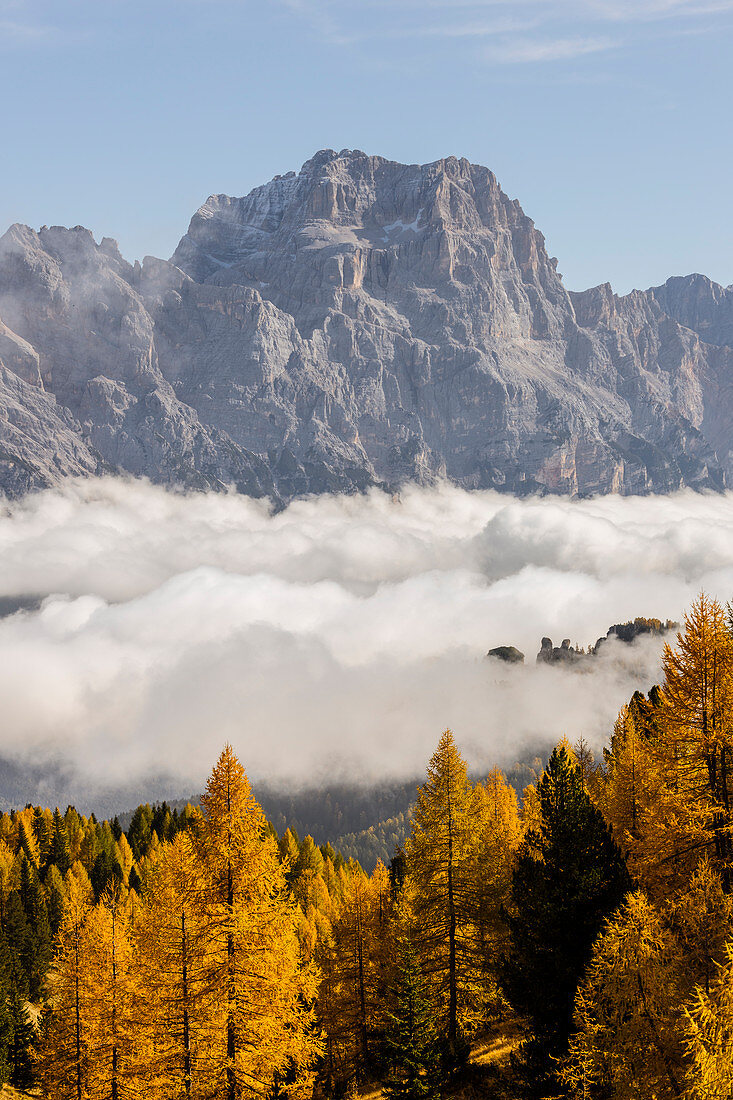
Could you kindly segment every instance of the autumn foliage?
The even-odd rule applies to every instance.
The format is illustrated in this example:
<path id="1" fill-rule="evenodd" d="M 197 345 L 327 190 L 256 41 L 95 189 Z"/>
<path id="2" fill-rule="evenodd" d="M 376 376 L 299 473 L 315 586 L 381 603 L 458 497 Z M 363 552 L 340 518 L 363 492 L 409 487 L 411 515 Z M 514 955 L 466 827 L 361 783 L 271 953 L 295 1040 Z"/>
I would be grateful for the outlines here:
<path id="1" fill-rule="evenodd" d="M 733 1093 L 733 633 L 726 608 L 702 594 L 692 606 L 675 644 L 664 646 L 662 683 L 622 707 L 601 760 L 595 761 L 587 745 L 561 742 L 521 799 L 497 768 L 473 780 L 451 731 L 443 732 L 411 809 L 411 833 L 388 867 L 379 861 L 372 872 L 288 828 L 280 837 L 266 820 L 234 751 L 227 745 L 213 769 L 199 808 L 139 807 L 125 833 L 118 824 L 30 807 L 0 818 L 0 1082 L 38 1086 L 46 1100 L 229 1100 L 342 1095 L 376 1081 L 391 1100 L 430 1100 L 481 1084 L 486 1095 L 569 1100 L 729 1100 Z M 511 1059 L 484 1070 L 471 1061 L 478 1043 L 503 1031 L 517 1037 Z"/>

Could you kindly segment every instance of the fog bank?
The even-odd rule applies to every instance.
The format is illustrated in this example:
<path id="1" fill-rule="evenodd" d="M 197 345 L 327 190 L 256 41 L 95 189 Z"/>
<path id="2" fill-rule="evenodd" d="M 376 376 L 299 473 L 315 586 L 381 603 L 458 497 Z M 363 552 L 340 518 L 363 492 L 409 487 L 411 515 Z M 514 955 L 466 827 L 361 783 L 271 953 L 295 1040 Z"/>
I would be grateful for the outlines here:
<path id="1" fill-rule="evenodd" d="M 474 767 L 511 763 L 531 747 L 548 746 L 563 734 L 602 745 L 623 702 L 658 679 L 659 641 L 609 645 L 584 674 L 534 665 L 542 635 L 588 645 L 615 623 L 640 615 L 679 619 L 700 587 L 724 600 L 733 594 L 733 497 L 682 492 L 669 497 L 523 500 L 488 492 L 470 493 L 454 488 L 406 489 L 398 501 L 378 492 L 362 497 L 325 497 L 301 501 L 273 516 L 266 504 L 236 495 L 175 494 L 135 480 L 81 480 L 6 506 L 0 516 L 0 599 L 42 603 L 0 619 L 0 755 L 21 767 L 55 765 L 67 775 L 71 793 L 138 783 L 160 776 L 167 792 L 196 790 L 226 739 L 232 741 L 252 778 L 311 785 L 327 777 L 372 780 L 420 775 L 444 726 L 451 726 Z M 501 644 L 516 644 L 528 657 L 524 668 L 484 660 L 488 649 Z"/>

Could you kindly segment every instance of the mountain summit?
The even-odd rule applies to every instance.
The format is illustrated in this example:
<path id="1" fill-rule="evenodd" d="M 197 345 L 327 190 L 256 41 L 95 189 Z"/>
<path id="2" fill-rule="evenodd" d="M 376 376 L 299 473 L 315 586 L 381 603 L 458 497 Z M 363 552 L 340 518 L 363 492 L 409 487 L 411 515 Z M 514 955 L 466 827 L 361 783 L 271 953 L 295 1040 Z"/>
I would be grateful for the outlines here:
<path id="1" fill-rule="evenodd" d="M 97 244 L 87 229 L 12 227 L 0 240 L 0 488 L 11 495 L 56 483 L 66 475 L 118 471 L 194 488 L 226 488 L 285 500 L 297 494 L 448 479 L 467 487 L 572 493 L 669 491 L 684 486 L 723 488 L 733 469 L 733 292 L 699 275 L 671 279 L 663 286 L 617 298 L 607 284 L 578 294 L 567 292 L 539 231 L 487 169 L 453 157 L 425 165 L 403 165 L 356 151 L 326 151 L 242 198 L 214 195 L 197 211 L 170 261 L 146 257 L 142 265 L 129 265 L 108 237 Z"/>

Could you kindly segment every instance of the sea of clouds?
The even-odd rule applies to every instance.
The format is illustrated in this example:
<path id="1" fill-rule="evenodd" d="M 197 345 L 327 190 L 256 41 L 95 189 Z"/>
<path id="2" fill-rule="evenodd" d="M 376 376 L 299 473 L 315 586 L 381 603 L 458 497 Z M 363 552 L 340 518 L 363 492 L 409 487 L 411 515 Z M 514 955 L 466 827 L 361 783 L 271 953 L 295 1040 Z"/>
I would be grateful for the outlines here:
<path id="1" fill-rule="evenodd" d="M 421 774 L 442 730 L 449 725 L 474 768 L 509 764 L 566 736 L 603 746 L 619 708 L 637 688 L 644 690 L 659 679 L 660 640 L 609 644 L 583 673 L 534 664 L 542 635 L 591 644 L 612 625 L 640 615 L 679 619 L 701 587 L 724 601 L 733 596 L 733 496 L 680 493 L 668 497 L 522 500 L 489 492 L 408 488 L 396 499 L 379 492 L 357 497 L 328 496 L 300 501 L 273 515 L 266 503 L 235 495 L 173 493 L 137 480 L 79 480 L 4 506 L 0 517 L 0 599 L 43 602 L 0 619 L 0 756 L 21 768 L 55 767 L 70 794 L 140 784 L 154 777 L 171 793 L 196 791 L 226 740 L 235 746 L 251 777 L 281 784 L 409 778 Z M 528 656 L 525 666 L 510 667 L 484 657 L 488 648 L 514 644 Z"/>

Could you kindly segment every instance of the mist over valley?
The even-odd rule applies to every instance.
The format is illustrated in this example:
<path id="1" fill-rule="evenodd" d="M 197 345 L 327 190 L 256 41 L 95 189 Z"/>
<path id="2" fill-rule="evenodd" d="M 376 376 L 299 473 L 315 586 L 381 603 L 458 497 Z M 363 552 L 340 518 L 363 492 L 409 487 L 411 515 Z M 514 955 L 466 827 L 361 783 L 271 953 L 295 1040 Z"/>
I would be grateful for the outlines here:
<path id="1" fill-rule="evenodd" d="M 542 636 L 586 647 L 615 624 L 643 616 L 678 620 L 700 588 L 724 598 L 733 591 L 733 503 L 729 494 L 683 492 L 662 497 L 606 497 L 580 501 L 549 497 L 520 499 L 492 492 L 470 492 L 445 484 L 432 488 L 407 487 L 397 498 L 376 490 L 357 496 L 328 495 L 296 501 L 282 511 L 238 494 L 175 493 L 136 479 L 76 479 L 5 506 L 0 517 L 0 599 L 19 610 L 0 618 L 0 692 L 4 701 L 3 757 L 15 771 L 2 795 L 16 804 L 37 796 L 107 810 L 123 810 L 141 799 L 194 796 L 221 744 L 231 741 L 255 783 L 292 791 L 338 782 L 372 785 L 417 779 L 442 729 L 450 726 L 475 772 L 544 754 L 561 736 L 586 739 L 597 751 L 607 740 L 617 712 L 633 693 L 658 682 L 662 638 L 642 635 L 629 645 L 610 639 L 596 656 L 572 668 L 534 664 Z M 486 659 L 489 648 L 513 644 L 527 656 L 523 666 Z"/>

